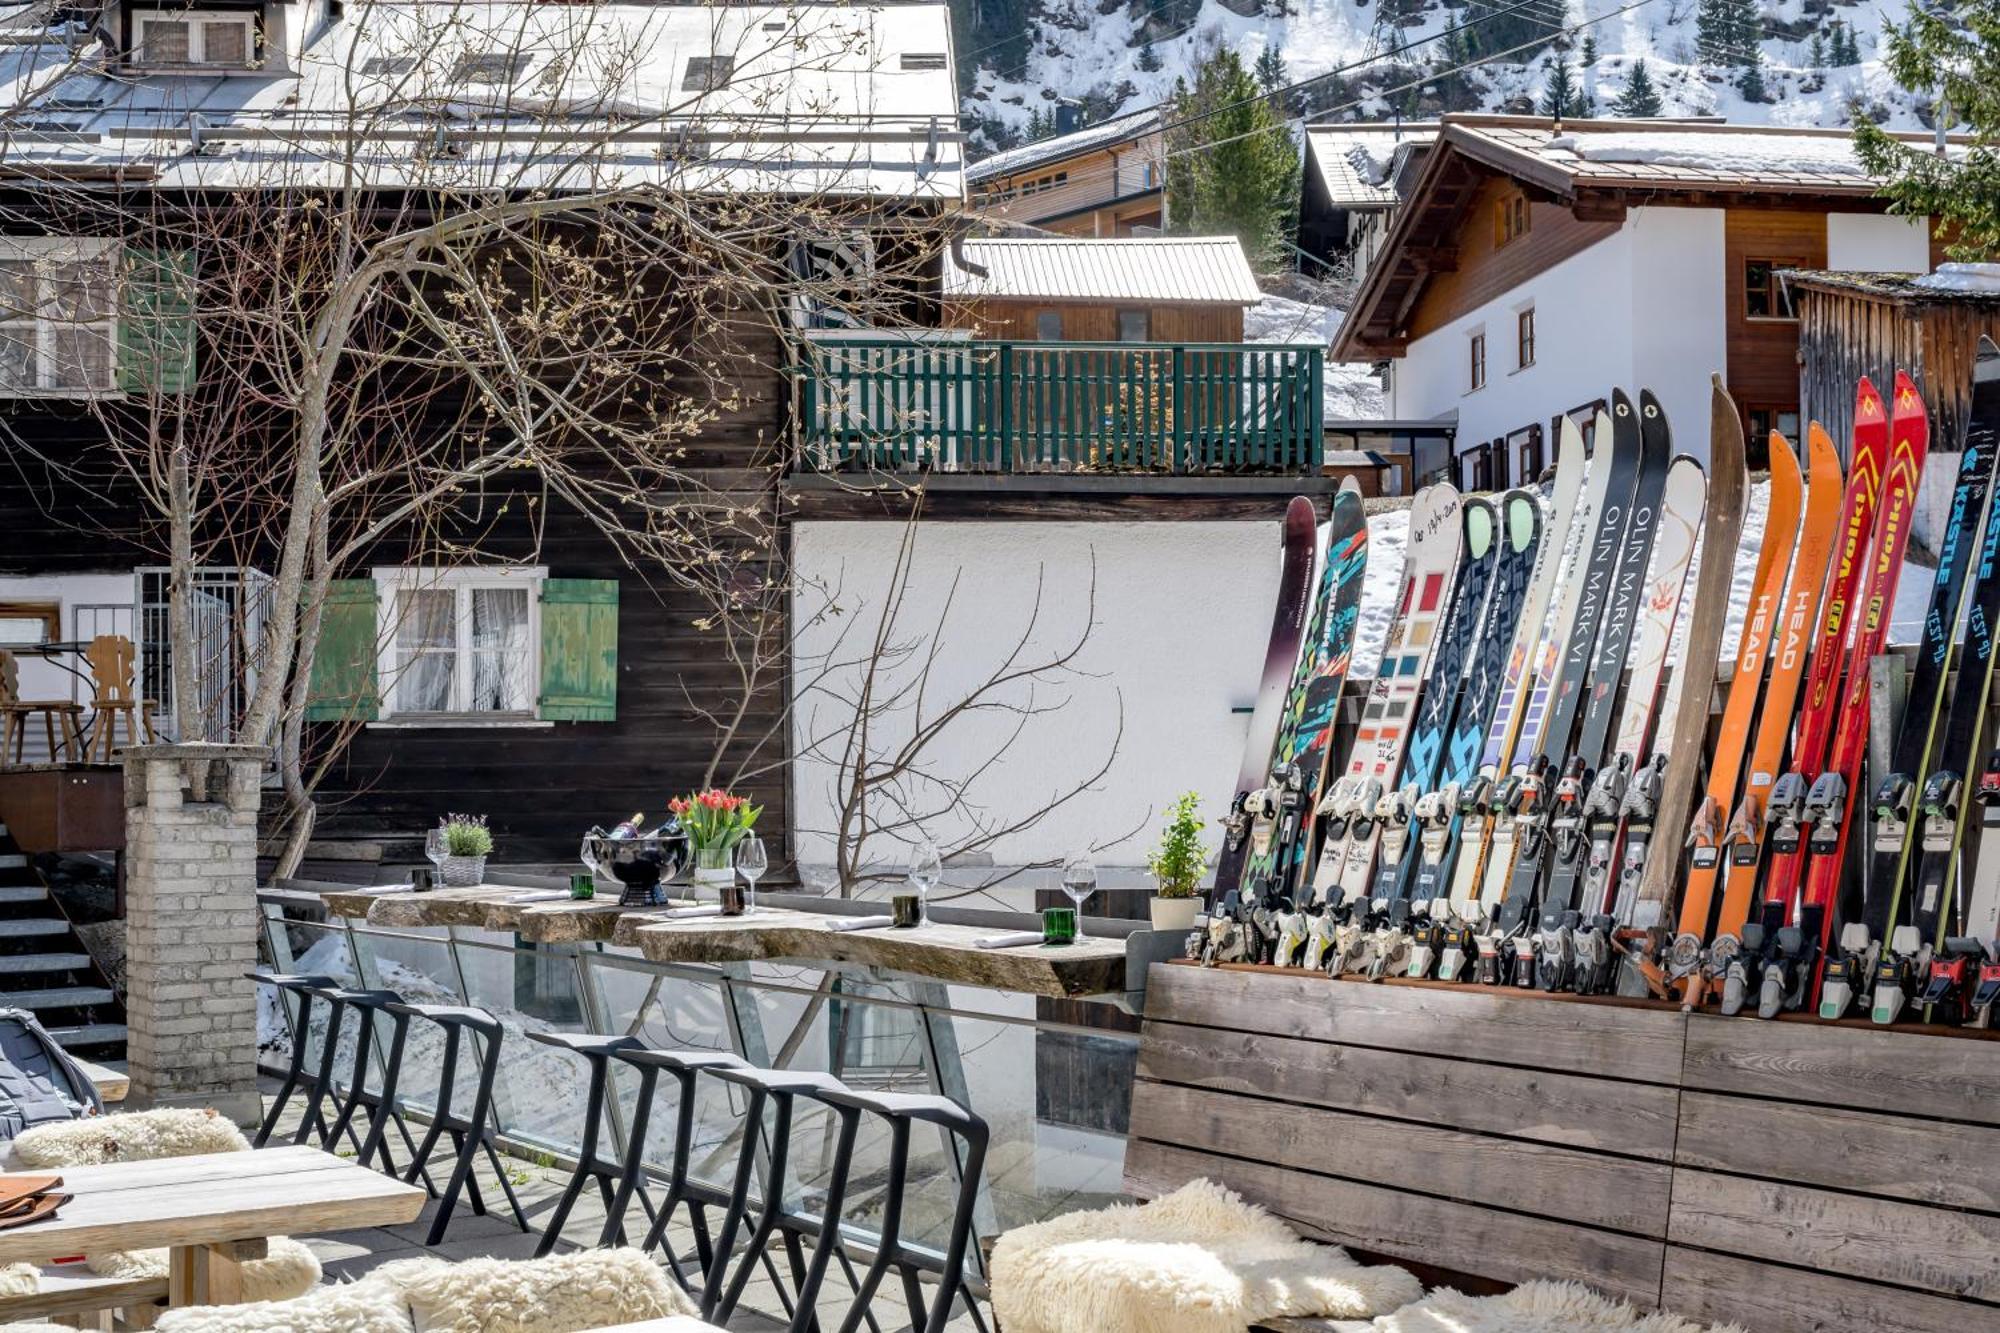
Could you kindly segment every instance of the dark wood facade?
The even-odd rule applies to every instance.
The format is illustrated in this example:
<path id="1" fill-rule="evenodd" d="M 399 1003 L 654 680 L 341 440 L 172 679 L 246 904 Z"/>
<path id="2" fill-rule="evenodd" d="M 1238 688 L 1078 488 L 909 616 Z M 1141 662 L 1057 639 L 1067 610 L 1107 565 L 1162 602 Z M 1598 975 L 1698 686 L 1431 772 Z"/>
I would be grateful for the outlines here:
<path id="1" fill-rule="evenodd" d="M 1933 416 L 1932 452 L 1959 450 L 1969 412 L 1978 341 L 1982 335 L 2000 343 L 2000 296 L 1927 290 L 1900 276 L 1798 272 L 1786 275 L 1799 321 L 1797 391 L 1801 414 L 1824 425 L 1845 456 L 1851 435 L 1856 381 L 1865 374 L 1886 391 L 1898 368 L 1912 374 Z"/>

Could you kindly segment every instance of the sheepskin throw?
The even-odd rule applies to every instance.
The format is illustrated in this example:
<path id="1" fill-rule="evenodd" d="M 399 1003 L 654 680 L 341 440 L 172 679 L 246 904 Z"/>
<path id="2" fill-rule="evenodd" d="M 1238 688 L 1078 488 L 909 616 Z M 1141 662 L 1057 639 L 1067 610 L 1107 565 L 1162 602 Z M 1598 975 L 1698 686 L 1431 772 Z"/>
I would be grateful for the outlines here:
<path id="1" fill-rule="evenodd" d="M 281 1301 L 301 1296 L 319 1284 L 323 1270 L 317 1257 L 305 1245 L 283 1236 L 269 1239 L 267 1257 L 241 1262 L 244 1302 Z M 90 1255 L 85 1263 L 91 1272 L 106 1277 L 137 1280 L 166 1279 L 169 1275 L 169 1252 L 165 1248 L 131 1252 L 108 1252 Z"/>
<path id="2" fill-rule="evenodd" d="M 40 1290 L 39 1270 L 35 1265 L 24 1263 L 13 1263 L 0 1268 L 0 1296 L 15 1296 L 35 1294 Z"/>
<path id="3" fill-rule="evenodd" d="M 569 1333 L 698 1312 L 693 1302 L 654 1260 L 634 1248 L 574 1252 L 523 1262 L 480 1257 L 453 1263 L 428 1258 L 397 1261 L 375 1271 L 382 1280 L 395 1283 L 408 1303 L 417 1333 Z"/>
<path id="4" fill-rule="evenodd" d="M 298 1299 L 227 1306 L 186 1307 L 161 1314 L 155 1326 L 158 1333 L 415 1333 L 415 1327 L 400 1289 L 373 1273 L 357 1282 L 321 1287 Z"/>
<path id="5" fill-rule="evenodd" d="M 21 1166 L 32 1169 L 54 1169 L 248 1150 L 251 1146 L 234 1124 L 211 1109 L 156 1109 L 47 1124 L 27 1130 L 13 1141 L 13 1155 Z"/>
<path id="6" fill-rule="evenodd" d="M 1276 1316 L 1364 1318 L 1408 1304 L 1423 1294 L 1417 1279 L 1395 1266 L 1363 1267 L 1338 1248 L 1307 1243 L 1276 1218 L 1213 1181 L 1197 1180 L 1151 1203 L 1075 1213 L 1008 1231 L 995 1243 L 990 1274 L 994 1313 L 1006 1333 L 1241 1333 L 1251 1324 Z"/>
<path id="7" fill-rule="evenodd" d="M 1472 1297 L 1450 1288 L 1440 1288 L 1420 1301 L 1373 1321 L 1374 1333 L 1744 1333 L 1734 1324 L 1707 1329 L 1671 1313 L 1642 1311 L 1627 1303 L 1606 1297 L 1577 1282 L 1533 1281 L 1495 1297 Z"/>

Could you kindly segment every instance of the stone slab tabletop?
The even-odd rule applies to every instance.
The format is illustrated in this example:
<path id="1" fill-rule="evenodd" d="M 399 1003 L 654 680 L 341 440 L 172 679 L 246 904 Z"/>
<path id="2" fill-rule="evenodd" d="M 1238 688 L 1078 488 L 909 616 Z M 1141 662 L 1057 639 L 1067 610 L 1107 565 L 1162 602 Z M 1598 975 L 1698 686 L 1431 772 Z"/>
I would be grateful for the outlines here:
<path id="1" fill-rule="evenodd" d="M 670 919 L 662 911 L 619 908 L 613 896 L 574 902 L 561 890 L 484 885 L 417 892 L 402 887 L 329 892 L 322 897 L 328 914 L 380 927 L 463 926 L 516 933 L 529 942 L 608 942 L 636 949 L 651 962 L 690 963 L 815 960 L 874 966 L 955 983 L 1051 997 L 1075 997 L 1124 991 L 1126 947 L 1122 939 L 1087 937 L 1070 946 L 1027 945 L 1001 949 L 979 949 L 977 940 L 1005 932 L 993 927 L 938 923 L 910 929 L 831 930 L 842 915 L 764 907 L 747 916 Z"/>

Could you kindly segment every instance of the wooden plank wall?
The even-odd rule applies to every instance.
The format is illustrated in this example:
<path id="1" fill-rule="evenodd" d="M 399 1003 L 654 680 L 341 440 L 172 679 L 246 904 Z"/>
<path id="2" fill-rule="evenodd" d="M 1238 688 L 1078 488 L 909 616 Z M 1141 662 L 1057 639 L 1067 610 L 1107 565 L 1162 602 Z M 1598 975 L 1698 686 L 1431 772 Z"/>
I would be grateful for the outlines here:
<path id="1" fill-rule="evenodd" d="M 1275 969 L 1161 966 L 1151 974 L 1125 1172 L 1128 1191 L 1149 1198 L 1202 1175 L 1221 1180 L 1313 1236 L 1365 1251 L 1506 1282 L 1562 1277 L 1707 1322 L 1738 1321 L 1756 1333 L 1866 1328 L 1957 1332 L 2000 1325 L 2000 1048 L 1990 1037 L 1680 1014 L 1677 1007 L 1405 982 L 1372 984 Z"/>

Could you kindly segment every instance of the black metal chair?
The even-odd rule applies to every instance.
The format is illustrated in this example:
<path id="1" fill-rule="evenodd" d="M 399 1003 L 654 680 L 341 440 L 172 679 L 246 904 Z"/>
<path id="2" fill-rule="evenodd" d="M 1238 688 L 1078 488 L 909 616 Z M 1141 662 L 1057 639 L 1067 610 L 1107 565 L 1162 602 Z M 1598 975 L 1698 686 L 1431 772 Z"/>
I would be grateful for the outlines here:
<path id="1" fill-rule="evenodd" d="M 695 1243 L 695 1257 L 700 1275 L 706 1275 L 713 1253 L 707 1208 L 728 1209 L 730 1193 L 692 1178 L 689 1171 L 697 1106 L 697 1082 L 701 1073 L 748 1066 L 732 1053 L 712 1051 L 672 1051 L 643 1048 L 620 1050 L 615 1057 L 641 1071 L 643 1093 L 630 1135 L 635 1151 L 628 1154 L 626 1168 L 631 1187 L 623 1181 L 606 1228 L 622 1217 L 643 1166 L 643 1149 L 655 1084 L 660 1072 L 671 1074 L 678 1085 L 678 1104 L 668 1186 L 640 1248 L 647 1250 L 660 1245 L 673 1276 L 688 1292 L 696 1288 L 665 1235 L 677 1209 L 686 1206 Z M 778 1279 L 774 1265 L 770 1266 L 774 1284 Z"/>
<path id="2" fill-rule="evenodd" d="M 328 1151 L 336 1150 L 337 1141 L 325 1109 L 330 1099 L 336 1101 L 335 1068 L 343 1025 L 349 1006 L 343 990 L 337 982 L 309 989 L 311 996 L 328 1006 L 328 1016 L 325 1034 L 305 1111 L 293 1138 L 294 1144 L 304 1144 L 316 1135 L 319 1146 Z M 358 1150 L 360 1145 L 350 1126 L 347 1131 L 351 1146 Z M 363 1014 L 361 1020 L 363 1030 L 368 1026 L 367 1015 Z"/>
<path id="3" fill-rule="evenodd" d="M 643 1047 L 634 1037 L 530 1031 L 525 1034 L 533 1041 L 567 1050 L 586 1061 L 589 1067 L 589 1085 L 577 1165 L 546 1225 L 535 1256 L 544 1257 L 552 1251 L 577 1200 L 593 1179 L 606 1204 L 606 1243 L 625 1244 L 622 1219 L 632 1193 L 636 1192 L 650 1221 L 655 1212 L 637 1173 L 628 1172 L 627 1167 L 642 1156 L 642 1139 L 634 1138 L 628 1145 L 624 1162 L 609 1162 L 597 1154 L 610 1083 L 609 1064 L 614 1053 Z M 645 1091 L 650 1092 L 652 1080 L 642 1076 Z"/>
<path id="4" fill-rule="evenodd" d="M 286 995 L 292 996 L 297 1006 L 297 1017 L 293 1032 L 292 1047 L 283 1081 L 253 1140 L 253 1147 L 264 1147 L 273 1133 L 291 1097 L 302 1083 L 310 1087 L 317 1086 L 317 1075 L 306 1071 L 304 1065 L 311 1027 L 312 989 L 337 985 L 335 978 L 319 974 L 282 974 L 259 969 L 243 974 L 254 982 L 273 986 L 279 992 L 278 1001 L 282 1008 Z M 329 1046 L 338 1033 L 329 1028 Z"/>
<path id="5" fill-rule="evenodd" d="M 315 987 L 309 993 L 339 1009 L 353 1009 L 359 1024 L 347 1094 L 325 1137 L 336 1144 L 344 1134 L 353 1139 L 352 1125 L 358 1111 L 367 1110 L 369 1131 L 361 1138 L 356 1159 L 361 1166 L 373 1166 L 378 1156 L 384 1173 L 401 1175 L 386 1140 L 386 1129 L 393 1123 L 417 1167 L 427 1193 L 434 1198 L 439 1194 L 418 1152 L 407 1123 L 394 1102 L 407 1037 L 409 1013 L 397 1011 L 403 997 L 391 990 Z M 383 1077 L 379 1089 L 369 1090 L 367 1078 L 378 1018 L 391 1024 L 391 1037 L 383 1062 Z"/>
<path id="6" fill-rule="evenodd" d="M 946 1097 L 857 1090 L 837 1084 L 807 1094 L 844 1114 L 832 1174 L 842 1191 L 830 1189 L 820 1233 L 823 1238 L 838 1238 L 841 1197 L 851 1166 L 855 1124 L 861 1111 L 886 1120 L 892 1134 L 878 1250 L 866 1273 L 839 1333 L 852 1333 L 868 1315 L 869 1306 L 890 1266 L 898 1270 L 914 1330 L 941 1333 L 960 1294 L 976 1326 L 985 1328 L 964 1276 L 973 1227 L 973 1216 L 990 1138 L 986 1121 Z M 900 1232 L 907 1185 L 911 1127 L 918 1123 L 935 1124 L 957 1139 L 963 1148 L 958 1192 L 942 1262 L 903 1243 Z M 810 1310 L 824 1276 L 825 1262 L 816 1251 L 812 1268 L 799 1290 L 798 1311 Z M 937 1274 L 937 1297 L 926 1307 L 919 1276 L 927 1271 Z M 791 1333 L 809 1328 L 795 1312 Z"/>
<path id="7" fill-rule="evenodd" d="M 441 1136 L 450 1135 L 456 1150 L 453 1170 L 440 1199 L 425 1247 L 434 1247 L 442 1242 L 461 1192 L 466 1193 L 476 1216 L 487 1212 L 471 1170 L 483 1149 L 523 1234 L 531 1229 L 494 1145 L 497 1123 L 493 1110 L 493 1093 L 505 1030 L 498 1019 L 484 1010 L 457 1006 L 399 1003 L 387 1006 L 389 1012 L 424 1019 L 441 1027 L 445 1038 L 437 1103 L 428 1129 L 404 1182 L 414 1184 Z M 452 1107 L 462 1036 L 480 1046 L 477 1080 L 472 1106 L 464 1117 L 454 1113 Z"/>

